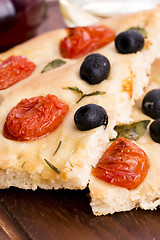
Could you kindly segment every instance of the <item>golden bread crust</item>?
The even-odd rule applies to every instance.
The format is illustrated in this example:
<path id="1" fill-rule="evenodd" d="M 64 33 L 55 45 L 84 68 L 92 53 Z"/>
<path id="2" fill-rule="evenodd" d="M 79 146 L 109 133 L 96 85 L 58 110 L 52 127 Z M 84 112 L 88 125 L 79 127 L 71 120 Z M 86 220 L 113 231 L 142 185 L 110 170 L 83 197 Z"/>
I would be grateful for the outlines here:
<path id="1" fill-rule="evenodd" d="M 151 42 L 150 46 L 135 54 L 121 55 L 115 49 L 114 42 L 96 51 L 106 56 L 110 60 L 111 66 L 111 72 L 108 79 L 98 85 L 92 86 L 80 79 L 79 70 L 82 62 L 85 56 L 75 60 L 65 59 L 62 58 L 59 52 L 59 42 L 67 35 L 64 29 L 57 30 L 41 35 L 6 52 L 0 55 L 0 59 L 5 59 L 12 55 L 24 55 L 38 66 L 31 76 L 7 89 L 0 92 L 0 156 L 1 160 L 0 165 L 1 172 L 0 183 L 1 188 L 12 186 L 34 189 L 39 186 L 43 188 L 59 188 L 82 189 L 87 186 L 92 166 L 94 166 L 103 153 L 110 138 L 115 137 L 114 127 L 117 123 L 128 122 L 131 120 L 130 116 L 134 100 L 140 98 L 143 93 L 143 89 L 148 83 L 148 75 L 150 71 L 151 64 L 160 52 L 160 44 L 158 45 L 160 38 L 160 9 L 158 8 L 147 12 L 104 20 L 103 24 L 107 25 L 114 30 L 116 34 L 131 27 L 136 26 L 144 27 L 147 31 L 148 35 L 147 41 Z M 15 106 L 21 99 L 28 98 L 41 95 L 45 96 L 50 93 L 57 96 L 61 100 L 69 105 L 70 110 L 63 122 L 56 130 L 44 138 L 38 140 L 25 142 L 20 142 L 7 139 L 3 136 L 3 129 L 6 117 L 11 108 Z M 104 107 L 108 113 L 109 121 L 106 131 L 103 126 L 86 132 L 77 131 L 73 120 L 74 114 L 79 107 L 89 103 L 93 103 L 98 104 Z M 81 89 L 85 93 L 90 93 L 97 90 L 102 91 L 106 91 L 106 95 L 85 98 L 78 104 L 75 102 L 80 98 L 78 94 L 63 88 L 76 86 Z M 66 64 L 56 69 L 44 73 L 40 73 L 47 63 L 58 58 L 65 60 Z M 122 82 L 129 77 L 133 78 L 133 94 L 131 99 L 127 92 L 122 91 Z M 60 175 L 49 168 L 44 159 L 49 160 L 53 164 L 61 171 Z M 61 147 L 54 157 L 53 154 L 60 141 L 62 141 Z M 29 184 L 23 183 L 23 178 L 24 174 Z M 16 173 L 19 178 L 14 177 Z M 18 179 L 21 178 L 20 183 L 18 183 Z M 13 179 L 10 177 L 13 172 Z"/>

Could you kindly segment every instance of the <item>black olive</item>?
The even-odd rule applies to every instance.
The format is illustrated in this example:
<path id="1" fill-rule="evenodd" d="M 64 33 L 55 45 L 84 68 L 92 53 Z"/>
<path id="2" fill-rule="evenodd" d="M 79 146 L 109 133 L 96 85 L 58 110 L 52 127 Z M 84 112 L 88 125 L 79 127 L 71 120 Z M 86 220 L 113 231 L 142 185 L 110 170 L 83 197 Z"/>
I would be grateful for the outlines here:
<path id="1" fill-rule="evenodd" d="M 155 89 L 150 91 L 145 95 L 145 96 L 142 103 L 142 109 L 143 113 L 149 116 L 154 119 L 156 119 L 160 118 L 160 89 Z"/>
<path id="2" fill-rule="evenodd" d="M 140 32 L 133 30 L 127 30 L 129 31 L 122 32 L 118 35 L 116 37 L 115 42 L 115 46 L 118 52 L 122 54 L 136 53 L 136 52 L 141 50 L 143 48 L 144 44 L 144 38 Z"/>
<path id="3" fill-rule="evenodd" d="M 74 116 L 74 121 L 77 128 L 81 131 L 86 131 L 97 127 L 103 125 L 107 126 L 108 122 L 108 117 L 106 112 L 104 108 L 98 105 L 94 104 L 89 104 L 81 107 L 77 110 Z"/>
<path id="4" fill-rule="evenodd" d="M 158 119 L 154 121 L 153 120 L 152 124 L 151 124 L 149 129 L 151 138 L 152 138 L 152 140 L 158 143 L 160 143 L 160 119 Z"/>
<path id="5" fill-rule="evenodd" d="M 86 57 L 82 64 L 80 68 L 80 77 L 84 80 L 88 82 L 89 84 L 93 85 L 97 84 L 101 82 L 105 79 L 107 79 L 110 71 L 110 63 L 108 59 L 104 56 L 100 54 L 94 53 L 96 54 L 91 54 Z"/>

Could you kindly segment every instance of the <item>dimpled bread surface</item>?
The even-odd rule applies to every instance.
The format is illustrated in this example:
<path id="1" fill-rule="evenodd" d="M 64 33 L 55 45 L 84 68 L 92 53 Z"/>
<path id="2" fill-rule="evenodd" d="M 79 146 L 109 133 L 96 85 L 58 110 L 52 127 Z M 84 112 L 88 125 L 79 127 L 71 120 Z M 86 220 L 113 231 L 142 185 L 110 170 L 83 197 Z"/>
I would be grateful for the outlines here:
<path id="1" fill-rule="evenodd" d="M 148 129 L 144 135 L 135 142 L 141 148 L 145 151 L 149 158 L 150 164 L 150 168 L 148 173 L 144 181 L 137 188 L 130 190 L 110 184 L 95 177 L 91 176 L 90 184 L 89 184 L 91 199 L 91 206 L 93 211 L 95 215 L 100 215 L 113 214 L 114 212 L 127 211 L 139 207 L 146 210 L 152 210 L 157 208 L 160 204 L 160 162 L 159 158 L 160 154 L 160 147 L 158 143 L 154 142 L 151 138 Z M 152 67 L 152 73 L 150 78 L 150 82 L 148 86 L 145 90 L 144 96 L 149 90 L 160 88 L 160 60 L 156 60 Z M 143 114 L 141 106 L 142 105 L 143 95 L 142 99 L 138 100 L 135 105 L 133 109 L 132 116 L 132 122 L 137 122 L 143 120 L 154 120 Z"/>
<path id="2" fill-rule="evenodd" d="M 160 55 L 160 9 L 158 6 L 156 9 L 135 14 L 106 19 L 100 24 L 104 24 L 110 27 L 117 34 L 132 27 L 143 27 L 147 32 L 144 48 L 135 54 L 129 54 L 123 55 L 118 53 L 113 42 L 95 51 L 106 56 L 109 60 L 111 65 L 111 70 L 108 79 L 97 85 L 92 86 L 80 78 L 79 73 L 80 66 L 86 56 L 74 60 L 62 58 L 59 51 L 59 43 L 66 35 L 66 31 L 63 29 L 53 31 L 39 36 L 0 55 L 0 59 L 3 60 L 13 55 L 20 55 L 25 56 L 37 65 L 36 69 L 29 77 L 5 90 L 0 91 L 0 177 L 0 188 L 7 188 L 11 186 L 27 189 L 35 189 L 39 187 L 46 189 L 58 188 L 79 189 L 84 189 L 88 184 L 92 167 L 94 167 L 104 152 L 110 139 L 116 136 L 114 129 L 115 124 L 131 122 L 131 113 L 134 102 L 142 96 L 144 87 L 147 86 L 152 63 Z M 42 95 L 45 96 L 49 94 L 55 95 L 63 102 L 67 103 L 69 107 L 69 111 L 64 120 L 58 128 L 47 136 L 38 140 L 30 141 L 16 141 L 7 139 L 3 135 L 3 129 L 7 114 L 22 98 L 29 98 Z M 106 130 L 103 126 L 84 132 L 77 129 L 74 123 L 74 115 L 77 109 L 82 106 L 90 103 L 94 103 L 103 107 L 107 112 L 109 121 Z M 106 94 L 83 98 L 78 104 L 76 103 L 80 96 L 71 90 L 65 89 L 67 87 L 77 87 L 85 93 L 90 93 L 96 91 L 105 91 Z M 48 63 L 57 58 L 64 59 L 67 63 L 56 69 L 41 73 L 42 70 Z M 61 175 L 54 171 L 47 165 L 44 159 L 48 160 L 61 171 Z M 131 84 L 133 89 L 131 95 L 128 91 L 128 84 Z M 55 156 L 54 153 L 61 140 L 61 145 Z M 111 190 L 116 187 L 110 186 Z M 125 88 L 123 84 L 127 84 Z"/>

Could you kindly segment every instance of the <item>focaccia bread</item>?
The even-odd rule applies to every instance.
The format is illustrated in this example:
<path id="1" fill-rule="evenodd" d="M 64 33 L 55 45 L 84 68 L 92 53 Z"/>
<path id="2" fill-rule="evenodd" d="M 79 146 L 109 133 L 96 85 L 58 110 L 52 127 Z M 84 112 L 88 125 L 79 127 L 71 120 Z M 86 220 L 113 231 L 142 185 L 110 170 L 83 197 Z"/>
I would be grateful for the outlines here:
<path id="1" fill-rule="evenodd" d="M 139 207 L 146 210 L 153 210 L 157 208 L 160 204 L 160 162 L 159 158 L 160 154 L 160 150 L 159 143 L 153 141 L 151 137 L 148 128 L 143 136 L 139 138 L 136 142 L 140 148 L 142 148 L 149 158 L 150 163 L 150 167 L 147 175 L 144 181 L 137 187 L 129 190 L 125 188 L 113 185 L 106 182 L 97 178 L 92 175 L 91 180 L 89 185 L 91 198 L 91 204 L 94 215 L 101 215 L 112 214 L 116 212 L 124 211 L 128 211 L 135 208 Z M 153 63 L 151 78 L 149 86 L 145 89 L 145 93 L 144 95 L 153 89 L 160 89 L 160 60 L 156 60 L 154 64 Z M 141 100 L 137 101 L 133 109 L 132 116 L 132 122 L 135 122 L 143 120 L 149 120 L 154 121 L 142 112 L 142 104 L 143 96 Z"/>
<path id="2" fill-rule="evenodd" d="M 60 41 L 66 37 L 66 32 L 64 29 L 51 32 L 45 34 L 18 46 L 0 55 L 1 62 L 12 56 L 25 56 L 37 66 L 30 76 L 6 89 L 0 91 L 0 178 L 0 188 L 6 188 L 14 186 L 26 189 L 35 189 L 39 187 L 46 189 L 56 188 L 82 189 L 87 186 L 91 170 L 96 164 L 103 153 L 110 138 L 114 138 L 116 135 L 114 128 L 115 124 L 130 122 L 131 109 L 134 104 L 135 99 L 140 98 L 143 93 L 143 88 L 148 84 L 151 65 L 160 53 L 160 8 L 135 14 L 112 18 L 103 21 L 103 24 L 114 30 L 116 35 L 133 27 L 144 28 L 147 33 L 144 46 L 142 50 L 132 54 L 121 54 L 117 52 L 114 41 L 94 51 L 108 57 L 111 67 L 109 78 L 96 85 L 91 85 L 81 79 L 79 72 L 81 65 L 85 58 L 89 53 L 77 59 L 62 58 L 59 49 Z M 69 110 L 60 126 L 44 137 L 36 140 L 20 141 L 6 138 L 4 134 L 4 127 L 7 116 L 11 109 L 17 105 L 22 99 L 40 96 L 46 96 L 49 94 L 56 95 L 61 101 L 69 106 Z M 102 126 L 86 131 L 81 131 L 77 129 L 74 123 L 74 114 L 80 107 L 90 103 L 98 104 L 106 110 L 108 117 L 108 124 L 106 128 Z M 45 66 L 55 59 L 65 60 L 65 64 L 55 69 L 41 73 Z M 80 96 L 77 92 L 67 89 L 75 87 L 81 90 L 85 95 L 96 91 L 105 92 L 103 95 L 96 95 L 85 97 L 78 103 L 77 102 Z M 49 161 L 53 165 L 58 169 L 58 173 L 49 167 L 45 160 Z"/>

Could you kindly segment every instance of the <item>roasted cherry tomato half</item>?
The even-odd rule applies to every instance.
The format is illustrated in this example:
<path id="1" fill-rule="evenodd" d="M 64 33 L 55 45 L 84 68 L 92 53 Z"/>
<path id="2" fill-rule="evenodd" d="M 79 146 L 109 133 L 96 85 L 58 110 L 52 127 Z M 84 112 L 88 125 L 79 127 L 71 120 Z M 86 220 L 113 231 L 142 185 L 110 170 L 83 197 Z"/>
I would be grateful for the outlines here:
<path id="1" fill-rule="evenodd" d="M 90 52 L 102 47 L 111 42 L 115 39 L 115 33 L 109 28 L 105 26 L 99 25 L 95 26 L 81 27 L 71 28 L 67 28 L 67 37 L 64 38 L 60 43 L 60 49 L 61 55 L 65 58 L 78 58 Z"/>
<path id="2" fill-rule="evenodd" d="M 133 189 L 143 182 L 148 172 L 150 166 L 148 157 L 144 151 L 137 145 L 131 141 L 127 139 L 120 137 L 120 138 L 113 142 L 103 155 L 96 167 L 92 172 L 95 176 L 109 183 L 122 187 L 129 189 Z"/>
<path id="3" fill-rule="evenodd" d="M 31 75 L 31 73 L 35 70 L 36 66 L 33 62 L 29 61 L 26 57 L 20 56 L 12 56 L 7 59 L 1 62 L 0 65 L 0 90 L 6 89 L 16 83 L 26 78 Z"/>
<path id="4" fill-rule="evenodd" d="M 41 138 L 47 135 L 58 127 L 64 118 L 66 114 L 69 109 L 68 105 L 62 102 L 54 95 L 49 94 L 45 97 L 41 96 L 35 97 L 28 99 L 23 99 L 13 108 L 11 110 L 7 116 L 6 121 L 4 127 L 4 136 L 5 136 L 14 140 L 24 141 L 25 140 L 33 140 Z"/>

